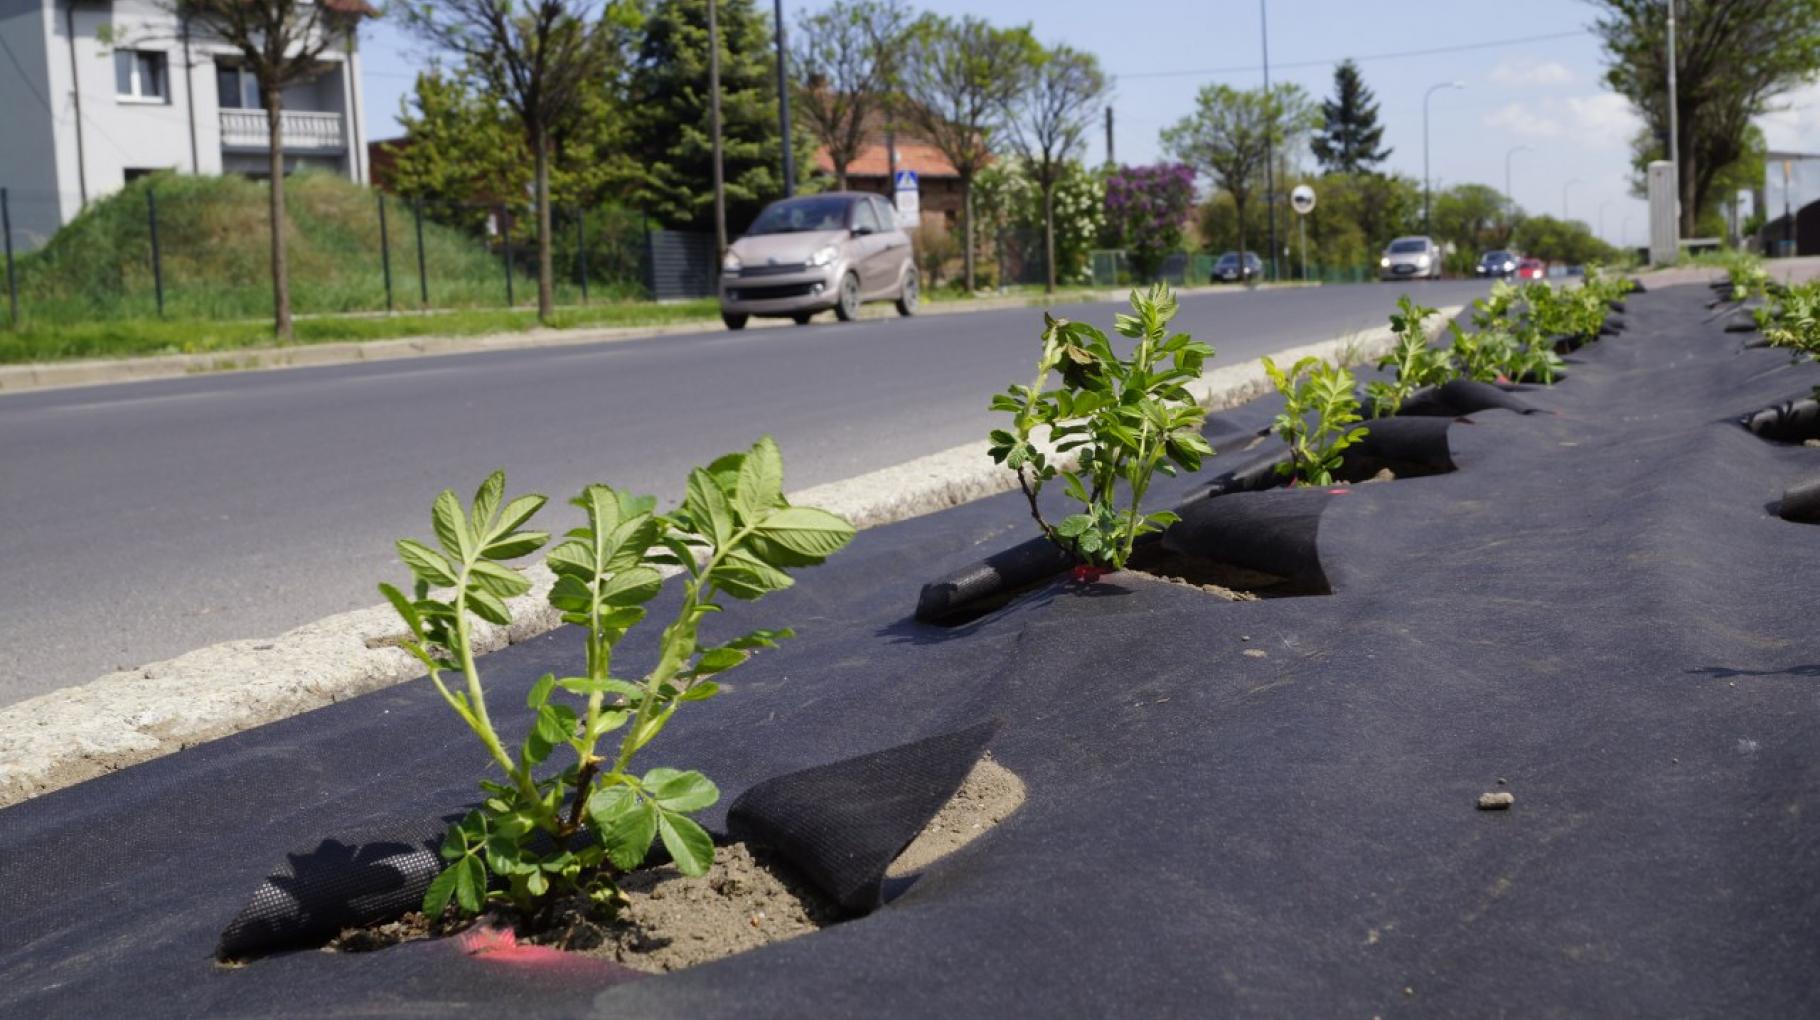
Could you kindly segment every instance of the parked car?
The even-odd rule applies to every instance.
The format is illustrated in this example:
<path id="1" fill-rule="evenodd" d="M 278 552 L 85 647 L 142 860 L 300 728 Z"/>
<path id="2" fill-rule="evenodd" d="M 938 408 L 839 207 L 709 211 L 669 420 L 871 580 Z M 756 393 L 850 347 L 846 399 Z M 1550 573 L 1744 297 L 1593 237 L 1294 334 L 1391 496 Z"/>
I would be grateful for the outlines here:
<path id="1" fill-rule="evenodd" d="M 1514 253 L 1502 250 L 1484 252 L 1475 269 L 1476 276 L 1494 278 L 1508 278 L 1515 274 L 1518 267 L 1518 258 Z"/>
<path id="2" fill-rule="evenodd" d="M 1248 251 L 1243 253 L 1228 251 L 1219 257 L 1211 272 L 1211 283 L 1230 282 L 1243 282 L 1263 276 L 1262 260 L 1256 254 Z"/>
<path id="3" fill-rule="evenodd" d="M 1442 276 L 1443 251 L 1431 238 L 1424 236 L 1410 236 L 1395 239 L 1387 246 L 1380 260 L 1380 280 L 1393 280 L 1417 278 L 1438 279 Z"/>
<path id="4" fill-rule="evenodd" d="M 729 329 L 743 329 L 751 317 L 787 317 L 803 325 L 819 312 L 832 309 L 843 322 L 854 319 L 864 301 L 894 301 L 901 316 L 913 316 L 918 306 L 918 279 L 910 237 L 898 227 L 894 210 L 881 196 L 866 193 L 834 192 L 779 200 L 765 207 L 743 236 L 730 245 L 721 265 L 720 300 L 722 319 Z"/>
<path id="5" fill-rule="evenodd" d="M 1541 260 L 1533 258 L 1524 258 L 1519 261 L 1515 276 L 1520 280 L 1542 280 L 1546 275 L 1546 266 Z"/>

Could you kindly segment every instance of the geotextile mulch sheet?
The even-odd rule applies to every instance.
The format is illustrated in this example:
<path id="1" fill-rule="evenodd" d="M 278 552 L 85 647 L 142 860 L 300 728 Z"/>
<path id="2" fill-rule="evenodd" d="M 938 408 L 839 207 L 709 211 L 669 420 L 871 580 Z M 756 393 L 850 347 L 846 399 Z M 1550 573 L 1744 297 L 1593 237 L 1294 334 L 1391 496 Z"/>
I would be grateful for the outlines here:
<path id="1" fill-rule="evenodd" d="M 349 833 L 432 822 L 471 803 L 484 754 L 425 682 L 403 684 L 0 811 L 0 1014 L 19 1017 L 436 1015 L 648 1017 L 1258 1015 L 1262 1016 L 1487 1015 L 1809 1016 L 1820 1014 L 1820 647 L 1813 609 L 1820 530 L 1775 516 L 1783 490 L 1820 471 L 1820 451 L 1755 437 L 1736 418 L 1808 392 L 1820 373 L 1705 322 L 1705 287 L 1676 287 L 1630 297 L 1626 331 L 1575 352 L 1560 386 L 1517 394 L 1541 414 L 1481 411 L 1449 429 L 1455 472 L 1320 493 L 1319 555 L 1332 595 L 1232 603 L 1151 579 L 1117 574 L 1092 587 L 1056 581 L 958 628 L 913 622 L 921 584 L 1029 538 L 1032 525 L 1015 493 L 869 532 L 791 590 L 730 612 L 717 629 L 794 625 L 802 636 L 728 674 L 726 695 L 687 709 L 641 763 L 702 768 L 724 791 L 702 820 L 717 832 L 734 797 L 770 777 L 998 720 L 990 751 L 1028 784 L 1028 802 L 992 832 L 928 870 L 873 912 L 820 933 L 672 975 L 634 979 L 607 963 L 531 963 L 438 939 L 355 956 L 290 950 L 232 968 L 214 962 L 218 935 L 285 855 Z M 517 733 L 526 686 L 581 655 L 566 629 L 485 657 L 497 713 Z M 1274 412 L 1263 400 L 1214 419 L 1215 445 L 1236 451 Z M 1179 496 L 1223 470 L 1231 454 L 1164 488 Z M 1514 793 L 1508 812 L 1475 809 L 1485 791 Z M 648 632 L 630 639 L 621 660 L 651 654 Z"/>

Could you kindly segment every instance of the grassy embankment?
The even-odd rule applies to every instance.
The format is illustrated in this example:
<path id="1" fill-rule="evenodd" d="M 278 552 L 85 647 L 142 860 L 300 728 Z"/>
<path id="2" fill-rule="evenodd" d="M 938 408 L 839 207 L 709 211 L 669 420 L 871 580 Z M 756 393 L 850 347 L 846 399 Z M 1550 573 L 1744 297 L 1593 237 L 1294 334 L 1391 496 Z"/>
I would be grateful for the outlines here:
<path id="1" fill-rule="evenodd" d="M 21 321 L 17 330 L 0 324 L 0 363 L 236 350 L 273 345 L 266 186 L 246 178 L 161 175 L 136 182 L 91 206 L 40 249 L 17 260 Z M 423 252 L 431 307 L 421 308 L 416 239 L 408 209 L 394 202 L 389 218 L 394 305 L 400 312 L 388 316 L 375 192 L 335 176 L 305 173 L 286 181 L 290 274 L 298 344 L 433 335 L 473 335 L 536 329 L 534 279 L 522 271 L 514 278 L 518 308 L 506 309 L 503 261 L 462 230 L 425 222 Z M 713 301 L 668 304 L 602 297 L 607 285 L 593 287 L 594 302 L 582 305 L 578 287 L 565 280 L 557 287 L 557 327 L 643 326 L 714 319 Z M 166 314 L 158 317 L 145 192 L 156 189 Z"/>

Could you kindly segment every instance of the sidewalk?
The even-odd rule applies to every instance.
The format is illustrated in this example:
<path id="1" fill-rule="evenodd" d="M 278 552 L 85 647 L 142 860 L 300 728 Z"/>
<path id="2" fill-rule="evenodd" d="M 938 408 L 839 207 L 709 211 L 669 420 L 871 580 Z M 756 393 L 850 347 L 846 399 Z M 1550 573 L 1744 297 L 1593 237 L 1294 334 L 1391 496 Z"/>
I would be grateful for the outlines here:
<path id="1" fill-rule="evenodd" d="M 0 395 L 34 390 L 131 382 L 217 372 L 282 369 L 394 360 L 404 358 L 640 340 L 725 329 L 716 317 L 658 326 L 530 330 L 473 336 L 436 336 L 251 348 L 242 351 L 0 365 Z M 923 302 L 917 315 L 934 316 L 1048 306 L 1048 299 L 1038 295 Z M 1129 292 L 1128 287 L 1092 291 L 1068 290 L 1057 293 L 1055 303 L 1123 300 Z M 891 304 L 867 305 L 860 314 L 864 320 L 896 317 Z M 1178 288 L 1179 295 L 1237 292 L 1239 288 L 1204 285 Z M 748 329 L 797 328 L 789 319 L 753 319 Z M 1283 289 L 1304 286 L 1296 283 L 1267 284 L 1256 289 Z"/>

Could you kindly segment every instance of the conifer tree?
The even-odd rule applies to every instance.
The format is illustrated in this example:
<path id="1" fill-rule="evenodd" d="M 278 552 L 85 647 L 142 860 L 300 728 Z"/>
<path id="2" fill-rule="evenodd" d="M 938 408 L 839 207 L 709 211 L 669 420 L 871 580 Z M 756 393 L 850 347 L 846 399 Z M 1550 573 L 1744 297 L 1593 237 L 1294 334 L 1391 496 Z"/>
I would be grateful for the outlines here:
<path id="1" fill-rule="evenodd" d="M 1347 60 L 1337 65 L 1334 72 L 1334 97 L 1322 103 L 1324 125 L 1311 139 L 1311 148 L 1325 171 L 1349 173 L 1373 172 L 1391 153 L 1391 148 L 1378 149 L 1384 129 L 1378 122 L 1378 104 L 1372 91 L 1364 85 L 1359 69 L 1353 61 Z"/>

